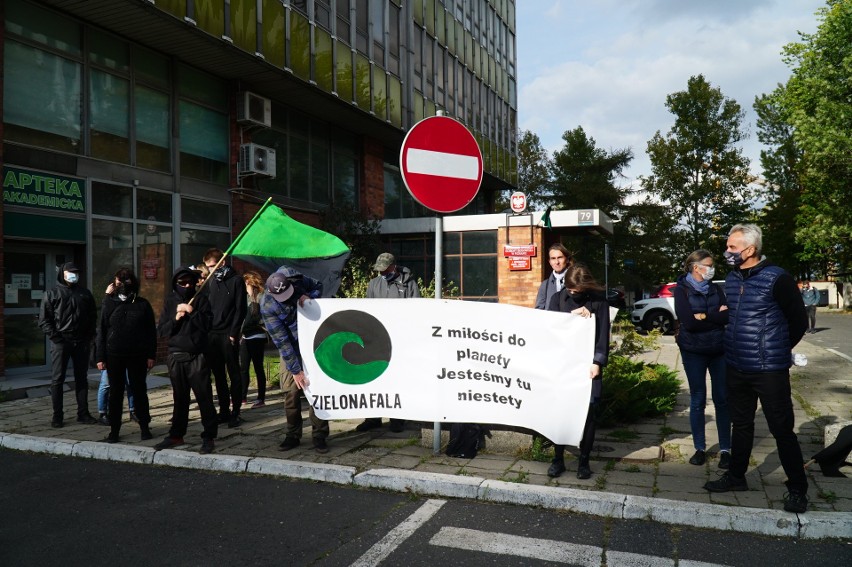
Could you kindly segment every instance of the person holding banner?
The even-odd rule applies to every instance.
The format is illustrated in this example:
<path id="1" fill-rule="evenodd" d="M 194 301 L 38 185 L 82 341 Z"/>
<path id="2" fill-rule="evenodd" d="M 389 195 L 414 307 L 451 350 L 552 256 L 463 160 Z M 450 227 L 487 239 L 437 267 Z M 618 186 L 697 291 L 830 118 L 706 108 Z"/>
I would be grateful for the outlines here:
<path id="1" fill-rule="evenodd" d="M 564 287 L 564 281 L 566 270 L 573 262 L 573 258 L 571 254 L 563 244 L 559 243 L 555 243 L 549 247 L 548 252 L 549 263 L 552 269 L 551 275 L 541 282 L 537 295 L 535 305 L 536 309 L 544 310 L 548 309 L 553 296 L 561 291 Z"/>
<path id="2" fill-rule="evenodd" d="M 564 288 L 552 298 L 547 310 L 563 312 L 588 318 L 595 315 L 595 329 L 594 352 L 589 371 L 589 377 L 593 382 L 590 403 L 579 448 L 580 456 L 576 475 L 578 479 L 589 479 L 592 473 L 589 461 L 595 438 L 595 414 L 602 390 L 602 371 L 608 361 L 609 349 L 610 323 L 609 308 L 603 288 L 595 281 L 587 266 L 578 263 L 566 268 L 564 276 Z M 547 473 L 549 477 L 558 477 L 566 470 L 564 462 L 564 445 L 554 444 L 554 457 Z"/>
<path id="3" fill-rule="evenodd" d="M 379 255 L 373 267 L 379 274 L 368 283 L 366 298 L 387 298 L 392 299 L 401 298 L 421 298 L 420 290 L 409 268 L 397 266 L 394 255 L 386 252 Z M 382 417 L 366 419 L 356 427 L 356 431 L 362 432 L 381 427 L 382 423 Z M 403 432 L 405 420 L 392 418 L 390 422 L 390 430 L 396 433 Z"/>
<path id="4" fill-rule="evenodd" d="M 284 441 L 278 447 L 283 451 L 289 451 L 300 445 L 303 418 L 301 412 L 300 391 L 310 384 L 304 372 L 298 341 L 297 310 L 307 300 L 321 298 L 323 286 L 320 282 L 297 272 L 283 265 L 279 270 L 270 275 L 266 282 L 266 291 L 261 301 L 260 310 L 262 319 L 273 342 L 280 352 L 281 360 L 281 380 L 287 424 Z M 312 424 L 313 443 L 315 451 L 322 454 L 328 452 L 327 439 L 329 432 L 329 422 L 318 418 L 311 406 L 308 413 Z"/>

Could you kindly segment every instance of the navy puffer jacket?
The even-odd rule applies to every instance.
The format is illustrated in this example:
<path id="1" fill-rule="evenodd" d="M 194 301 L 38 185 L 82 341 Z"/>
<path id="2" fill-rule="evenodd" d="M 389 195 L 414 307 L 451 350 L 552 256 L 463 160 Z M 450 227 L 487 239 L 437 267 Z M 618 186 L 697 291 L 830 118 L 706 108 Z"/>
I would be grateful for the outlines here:
<path id="1" fill-rule="evenodd" d="M 729 323 L 726 329 L 724 341 L 726 362 L 740 372 L 769 372 L 790 369 L 792 348 L 788 322 L 773 294 L 773 289 L 778 278 L 785 273 L 782 268 L 767 264 L 760 264 L 750 269 L 746 278 L 740 270 L 733 270 L 726 278 L 726 289 L 729 311 Z"/>

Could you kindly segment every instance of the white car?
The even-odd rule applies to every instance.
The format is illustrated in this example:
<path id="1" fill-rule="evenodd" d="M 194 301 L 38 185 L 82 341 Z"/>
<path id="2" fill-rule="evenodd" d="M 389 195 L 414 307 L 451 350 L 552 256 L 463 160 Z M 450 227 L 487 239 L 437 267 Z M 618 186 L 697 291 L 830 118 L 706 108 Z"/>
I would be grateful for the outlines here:
<path id="1" fill-rule="evenodd" d="M 674 298 L 671 291 L 677 286 L 673 282 L 662 286 L 649 298 L 640 300 L 635 303 L 631 316 L 631 322 L 647 331 L 657 329 L 663 334 L 671 334 L 675 331 L 677 318 L 674 305 Z M 713 283 L 719 285 L 724 289 L 724 280 L 714 280 Z"/>

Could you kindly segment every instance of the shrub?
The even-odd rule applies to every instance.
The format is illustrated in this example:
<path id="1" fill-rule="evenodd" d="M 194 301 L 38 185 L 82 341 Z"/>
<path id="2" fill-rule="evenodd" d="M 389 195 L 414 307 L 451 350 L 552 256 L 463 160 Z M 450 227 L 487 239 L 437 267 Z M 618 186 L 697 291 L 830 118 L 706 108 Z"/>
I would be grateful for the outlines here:
<path id="1" fill-rule="evenodd" d="M 648 364 L 617 354 L 610 356 L 609 361 L 603 372 L 603 391 L 599 413 L 599 425 L 608 426 L 617 423 L 631 423 L 646 417 L 656 416 L 669 412 L 674 408 L 680 387 L 680 382 L 675 371 L 662 364 Z"/>

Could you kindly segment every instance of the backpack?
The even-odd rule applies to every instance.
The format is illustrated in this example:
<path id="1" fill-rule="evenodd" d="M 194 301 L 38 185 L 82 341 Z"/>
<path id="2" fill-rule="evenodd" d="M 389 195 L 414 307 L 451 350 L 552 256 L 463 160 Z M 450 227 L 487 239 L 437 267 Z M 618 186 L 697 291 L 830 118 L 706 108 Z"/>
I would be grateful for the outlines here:
<path id="1" fill-rule="evenodd" d="M 477 424 L 467 423 L 456 423 L 451 425 L 450 430 L 450 438 L 445 451 L 445 454 L 452 457 L 469 458 L 473 458 L 477 455 L 477 451 L 485 448 L 485 437 L 492 437 L 489 430 Z"/>

